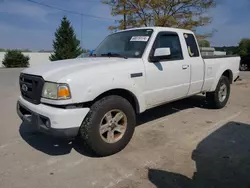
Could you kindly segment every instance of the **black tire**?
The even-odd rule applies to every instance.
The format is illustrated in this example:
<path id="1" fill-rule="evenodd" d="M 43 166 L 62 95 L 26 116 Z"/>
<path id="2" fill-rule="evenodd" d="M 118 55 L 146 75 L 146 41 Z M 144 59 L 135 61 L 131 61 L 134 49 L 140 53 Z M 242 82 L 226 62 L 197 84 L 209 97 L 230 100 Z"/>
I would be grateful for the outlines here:
<path id="1" fill-rule="evenodd" d="M 90 111 L 84 120 L 80 128 L 80 137 L 90 150 L 91 150 L 98 156 L 108 156 L 116 153 L 124 149 L 131 139 L 133 135 L 135 127 L 136 121 L 136 117 L 135 112 L 131 104 L 124 98 L 116 95 L 108 96 L 96 102 L 91 106 Z M 127 127 L 125 132 L 122 138 L 118 141 L 114 143 L 108 143 L 103 140 L 99 131 L 101 121 L 106 113 L 113 109 L 117 109 L 121 111 L 126 115 L 127 121 Z"/>
<path id="2" fill-rule="evenodd" d="M 206 96 L 207 100 L 211 106 L 212 108 L 219 109 L 223 108 L 227 104 L 230 94 L 230 83 L 228 78 L 224 76 L 221 76 L 221 77 L 218 83 L 215 91 L 214 92 L 210 92 L 206 93 Z M 219 92 L 220 88 L 224 83 L 225 85 L 227 90 L 225 99 L 222 101 L 219 100 Z"/>

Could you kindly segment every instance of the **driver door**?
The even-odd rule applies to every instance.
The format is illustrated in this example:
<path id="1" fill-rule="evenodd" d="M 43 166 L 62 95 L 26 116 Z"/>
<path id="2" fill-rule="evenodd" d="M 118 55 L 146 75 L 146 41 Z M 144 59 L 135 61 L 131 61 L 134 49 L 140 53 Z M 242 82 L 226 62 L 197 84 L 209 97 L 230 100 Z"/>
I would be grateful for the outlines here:
<path id="1" fill-rule="evenodd" d="M 185 61 L 183 55 L 182 50 L 183 52 L 182 46 L 179 39 L 179 35 L 174 32 L 160 32 L 156 38 L 151 51 L 150 56 L 154 56 L 154 52 L 156 48 L 170 48 L 170 55 L 166 57 L 162 57 L 158 62 L 150 62 L 150 57 L 149 57 L 147 62 L 145 62 L 146 74 L 147 72 L 146 79 L 146 90 L 145 97 L 148 107 L 153 107 L 163 103 L 184 97 L 188 94 L 190 83 L 190 66 L 189 62 Z"/>

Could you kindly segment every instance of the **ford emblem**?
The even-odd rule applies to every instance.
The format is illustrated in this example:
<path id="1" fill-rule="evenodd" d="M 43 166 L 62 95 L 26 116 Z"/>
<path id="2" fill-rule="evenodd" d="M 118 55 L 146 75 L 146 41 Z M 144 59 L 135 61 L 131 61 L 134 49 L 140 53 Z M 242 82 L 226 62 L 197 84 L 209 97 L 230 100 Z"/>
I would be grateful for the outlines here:
<path id="1" fill-rule="evenodd" d="M 28 90 L 28 89 L 27 85 L 23 84 L 22 87 L 21 87 L 24 92 L 27 92 Z"/>

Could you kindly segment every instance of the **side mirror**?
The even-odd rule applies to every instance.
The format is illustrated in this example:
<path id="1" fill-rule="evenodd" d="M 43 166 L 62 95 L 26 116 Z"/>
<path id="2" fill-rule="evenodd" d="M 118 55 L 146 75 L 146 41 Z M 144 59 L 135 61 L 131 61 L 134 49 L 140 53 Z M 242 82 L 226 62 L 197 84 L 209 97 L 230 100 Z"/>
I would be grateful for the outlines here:
<path id="1" fill-rule="evenodd" d="M 171 55 L 171 51 L 170 48 L 156 48 L 154 53 L 154 57 L 161 57 L 170 56 Z"/>
<path id="2" fill-rule="evenodd" d="M 153 55 L 150 59 L 152 62 L 156 62 L 166 58 L 171 55 L 171 51 L 170 48 L 156 48 Z"/>

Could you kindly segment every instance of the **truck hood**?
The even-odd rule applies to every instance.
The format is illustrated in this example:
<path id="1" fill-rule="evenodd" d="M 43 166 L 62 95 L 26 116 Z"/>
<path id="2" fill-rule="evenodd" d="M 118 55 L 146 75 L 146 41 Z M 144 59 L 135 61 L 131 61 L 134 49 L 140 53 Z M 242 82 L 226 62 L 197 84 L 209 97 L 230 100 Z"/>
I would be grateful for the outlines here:
<path id="1" fill-rule="evenodd" d="M 97 57 L 95 58 L 87 58 L 71 59 L 58 61 L 47 63 L 33 67 L 29 68 L 23 70 L 22 73 L 33 75 L 42 76 L 45 80 L 50 81 L 56 82 L 63 77 L 67 75 L 75 72 L 84 70 L 85 71 L 89 71 L 90 69 L 95 70 L 96 70 L 95 73 L 100 72 L 101 69 L 103 73 L 103 71 L 107 70 L 108 71 L 112 67 L 114 67 L 114 63 L 115 64 L 128 61 L 128 59 L 119 58 Z"/>

